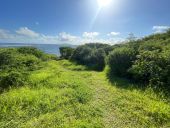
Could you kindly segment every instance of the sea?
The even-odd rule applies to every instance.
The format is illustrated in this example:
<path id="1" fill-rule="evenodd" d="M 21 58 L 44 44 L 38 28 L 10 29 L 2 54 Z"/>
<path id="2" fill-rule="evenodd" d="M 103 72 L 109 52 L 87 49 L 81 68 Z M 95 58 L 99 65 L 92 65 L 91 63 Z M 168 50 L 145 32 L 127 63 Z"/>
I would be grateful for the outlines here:
<path id="1" fill-rule="evenodd" d="M 75 45 L 63 44 L 64 45 L 52 44 L 29 44 L 15 43 L 0 43 L 0 48 L 9 48 L 24 47 L 35 47 L 45 52 L 45 53 L 58 55 L 59 56 L 60 55 L 59 48 L 64 46 L 73 47 L 77 47 Z"/>

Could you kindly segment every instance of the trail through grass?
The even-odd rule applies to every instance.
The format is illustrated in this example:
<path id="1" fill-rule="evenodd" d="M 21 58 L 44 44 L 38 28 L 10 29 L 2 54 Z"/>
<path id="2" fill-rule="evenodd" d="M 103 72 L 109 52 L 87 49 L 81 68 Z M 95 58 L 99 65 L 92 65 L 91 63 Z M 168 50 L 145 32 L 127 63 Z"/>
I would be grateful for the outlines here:
<path id="1" fill-rule="evenodd" d="M 0 95 L 0 128 L 162 128 L 166 128 L 170 127 L 170 103 L 165 100 L 157 98 L 153 93 L 132 88 L 123 88 L 116 86 L 120 84 L 129 85 L 126 81 L 115 79 L 116 82 L 110 83 L 106 76 L 106 72 L 102 72 L 88 71 L 84 66 L 77 66 L 67 61 L 51 61 L 44 64 L 42 69 L 35 71 L 30 74 L 30 84 L 20 88 L 15 88 L 5 92 Z"/>

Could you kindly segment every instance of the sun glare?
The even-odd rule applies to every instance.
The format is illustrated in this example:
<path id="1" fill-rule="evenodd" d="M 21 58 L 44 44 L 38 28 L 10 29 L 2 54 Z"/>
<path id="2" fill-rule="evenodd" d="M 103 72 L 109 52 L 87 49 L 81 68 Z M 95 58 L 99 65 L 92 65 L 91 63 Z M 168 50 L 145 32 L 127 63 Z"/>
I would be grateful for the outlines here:
<path id="1" fill-rule="evenodd" d="M 104 7 L 108 6 L 111 2 L 113 0 L 97 0 L 98 2 L 99 7 Z"/>

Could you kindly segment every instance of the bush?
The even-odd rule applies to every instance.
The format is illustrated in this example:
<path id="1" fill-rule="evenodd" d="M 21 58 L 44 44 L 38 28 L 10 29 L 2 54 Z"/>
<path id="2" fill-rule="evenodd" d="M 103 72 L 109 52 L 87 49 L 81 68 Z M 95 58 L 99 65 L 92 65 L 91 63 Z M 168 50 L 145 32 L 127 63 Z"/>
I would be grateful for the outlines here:
<path id="1" fill-rule="evenodd" d="M 40 61 L 38 58 L 33 55 L 25 54 L 25 55 L 18 53 L 13 49 L 4 49 L 6 50 L 2 50 L 0 53 L 0 69 L 3 70 L 18 69 L 18 70 L 29 69 L 33 70 L 39 63 Z"/>
<path id="2" fill-rule="evenodd" d="M 108 59 L 108 63 L 112 74 L 117 75 L 115 76 L 127 77 L 129 76 L 128 72 L 127 72 L 130 67 L 132 66 L 133 62 L 134 61 L 136 57 L 135 56 L 135 51 L 132 49 L 124 47 L 120 48 L 118 48 L 114 50 L 112 50 L 114 51 L 110 53 Z"/>
<path id="3" fill-rule="evenodd" d="M 15 58 L 13 56 L 17 53 L 13 50 L 15 49 L 7 49 L 9 50 L 5 49 L 1 49 L 0 54 L 0 67 L 4 67 L 5 66 L 10 65 L 15 62 Z"/>
<path id="4" fill-rule="evenodd" d="M 16 59 L 16 61 L 21 63 L 23 68 L 30 70 L 34 70 L 37 69 L 38 66 L 41 61 L 39 61 L 41 60 L 36 57 L 32 55 L 26 55 L 24 56 L 19 57 L 21 58 Z"/>
<path id="5" fill-rule="evenodd" d="M 92 55 L 90 59 L 90 62 L 89 63 L 91 64 L 92 68 L 96 70 L 101 71 L 105 68 L 105 59 L 106 55 L 104 50 L 103 49 L 99 49 L 94 51 L 93 51 Z"/>
<path id="6" fill-rule="evenodd" d="M 168 88 L 164 86 L 167 86 L 169 79 L 169 75 L 170 71 L 168 59 L 162 54 L 158 51 L 160 50 L 155 50 L 153 51 L 146 51 L 139 53 L 141 54 L 137 56 L 137 60 L 135 61 L 133 65 L 129 70 L 129 72 L 133 74 L 133 78 L 137 81 L 141 82 L 147 84 L 145 85 L 150 84 L 152 87 L 157 88 Z"/>
<path id="7" fill-rule="evenodd" d="M 70 58 L 72 55 L 74 51 L 74 49 L 69 47 L 62 47 L 58 48 L 60 49 L 61 58 L 64 59 L 70 59 Z"/>
<path id="8" fill-rule="evenodd" d="M 41 57 L 42 59 L 45 53 L 38 49 L 33 47 L 20 47 L 19 49 L 18 47 L 18 52 L 23 54 L 27 54 L 28 56 L 28 54 L 36 56 L 36 57 L 41 59 Z"/>
<path id="9" fill-rule="evenodd" d="M 76 48 L 71 58 L 71 60 L 72 60 L 78 63 L 79 64 L 85 65 L 89 67 L 91 69 L 100 71 L 104 69 L 105 65 L 105 57 L 106 55 L 104 49 L 100 48 L 99 48 L 94 47 L 96 46 L 96 44 L 92 45 L 94 44 L 85 44 L 87 45 L 83 45 Z M 100 45 L 99 46 L 97 45 L 99 47 Z"/>
<path id="10" fill-rule="evenodd" d="M 71 60 L 73 60 L 80 64 L 87 65 L 88 65 L 89 62 L 88 62 L 92 52 L 92 49 L 86 46 L 80 46 L 76 48 L 71 58 Z"/>
<path id="11" fill-rule="evenodd" d="M 18 86 L 23 86 L 26 82 L 26 74 L 21 73 L 16 71 L 13 71 L 11 72 L 0 76 L 0 88 L 2 89 L 7 88 L 13 86 L 17 87 Z"/>

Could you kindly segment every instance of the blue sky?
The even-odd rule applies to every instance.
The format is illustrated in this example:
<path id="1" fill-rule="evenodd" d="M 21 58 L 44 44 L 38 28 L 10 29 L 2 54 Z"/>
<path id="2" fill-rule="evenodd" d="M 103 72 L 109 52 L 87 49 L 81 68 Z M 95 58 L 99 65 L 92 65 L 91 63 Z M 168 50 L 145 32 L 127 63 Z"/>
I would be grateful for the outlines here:
<path id="1" fill-rule="evenodd" d="M 99 4 L 99 0 L 0 0 L 0 42 L 21 43 L 50 43 L 63 44 L 68 43 L 75 44 L 79 44 L 91 42 L 98 42 L 111 43 L 113 44 L 125 40 L 129 33 L 134 33 L 138 37 L 142 37 L 146 35 L 155 33 L 156 32 L 162 32 L 170 27 L 170 14 L 169 16 L 170 9 L 170 0 L 113 0 L 106 6 L 101 7 Z"/>

